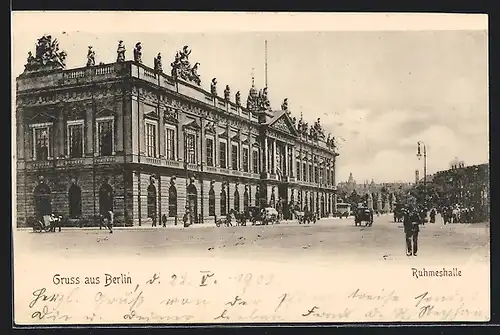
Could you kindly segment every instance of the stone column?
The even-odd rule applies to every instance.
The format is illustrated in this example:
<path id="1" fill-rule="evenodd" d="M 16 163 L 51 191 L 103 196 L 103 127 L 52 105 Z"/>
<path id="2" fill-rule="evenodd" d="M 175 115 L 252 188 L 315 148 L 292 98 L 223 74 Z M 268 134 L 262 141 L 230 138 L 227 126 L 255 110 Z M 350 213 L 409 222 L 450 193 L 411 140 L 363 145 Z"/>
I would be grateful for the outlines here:
<path id="1" fill-rule="evenodd" d="M 217 167 L 219 166 L 219 155 L 220 155 L 219 151 L 220 147 L 218 131 L 219 129 L 217 125 L 215 128 L 215 133 L 214 140 L 215 142 L 214 147 L 215 145 L 214 153 L 214 157 L 215 161 L 214 162 L 214 166 Z"/>
<path id="2" fill-rule="evenodd" d="M 284 165 L 285 169 L 285 174 L 286 176 L 290 176 L 290 163 L 288 159 L 288 143 L 285 143 L 285 163 Z"/>
<path id="3" fill-rule="evenodd" d="M 276 141 L 274 138 L 273 142 L 272 151 L 272 173 L 275 174 L 276 174 L 276 163 L 277 165 L 276 158 Z"/>
<path id="4" fill-rule="evenodd" d="M 20 160 L 24 159 L 25 155 L 24 156 L 27 145 L 27 140 L 25 143 L 25 134 L 24 115 L 24 111 L 22 108 L 18 108 L 16 112 L 17 134 L 17 159 Z"/>
<path id="5" fill-rule="evenodd" d="M 200 150 L 198 150 L 201 156 L 199 159 L 199 161 L 202 165 L 206 165 L 206 150 L 205 131 L 205 120 L 202 118 L 200 118 L 200 123 L 201 127 L 200 134 L 201 134 L 199 144 L 200 146 Z"/>
<path id="6" fill-rule="evenodd" d="M 242 152 L 243 152 L 242 146 L 241 135 L 241 130 L 239 130 L 238 133 L 239 142 L 238 143 L 238 148 L 239 156 L 238 165 L 239 171 L 243 171 L 243 156 Z"/>
<path id="7" fill-rule="evenodd" d="M 268 152 L 269 148 L 267 135 L 264 140 L 264 153 L 261 152 L 261 156 L 262 160 L 261 169 L 262 172 L 267 172 L 269 171 L 268 166 Z"/>
<path id="8" fill-rule="evenodd" d="M 55 140 L 55 144 L 53 154 L 54 158 L 57 158 L 61 156 L 64 156 L 65 152 L 65 121 L 66 119 L 63 108 L 62 106 L 58 106 L 57 115 L 58 115 L 58 119 L 56 124 L 56 128 L 54 134 Z"/>
<path id="9" fill-rule="evenodd" d="M 158 111 L 159 119 L 158 126 L 159 146 L 159 157 L 160 159 L 165 158 L 165 151 L 166 153 L 165 144 L 166 146 L 165 139 L 166 141 L 165 134 L 165 129 L 164 118 L 165 108 L 159 104 L 158 105 Z"/>
<path id="10" fill-rule="evenodd" d="M 123 127 L 124 119 L 124 110 L 123 106 L 124 102 L 121 96 L 120 96 L 117 101 L 117 110 L 115 124 L 115 149 L 114 151 L 118 153 L 123 153 L 124 151 L 124 131 Z"/>

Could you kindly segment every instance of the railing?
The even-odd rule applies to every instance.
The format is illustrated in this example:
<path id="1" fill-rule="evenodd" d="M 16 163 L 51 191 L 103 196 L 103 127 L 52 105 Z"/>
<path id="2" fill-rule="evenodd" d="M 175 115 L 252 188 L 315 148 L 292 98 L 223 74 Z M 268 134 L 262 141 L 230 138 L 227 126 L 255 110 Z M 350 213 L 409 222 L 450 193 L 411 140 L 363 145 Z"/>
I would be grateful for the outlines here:
<path id="1" fill-rule="evenodd" d="M 95 160 L 95 164 L 105 164 L 112 163 L 116 162 L 116 157 L 114 156 L 105 156 L 103 157 L 96 157 Z"/>
<path id="2" fill-rule="evenodd" d="M 64 77 L 70 79 L 74 79 L 81 78 L 86 76 L 87 72 L 85 69 L 77 69 L 75 70 L 71 70 L 67 72 L 64 72 Z"/>
<path id="3" fill-rule="evenodd" d="M 167 159 L 165 162 L 165 165 L 169 167 L 178 168 L 179 168 L 181 167 L 181 163 L 179 161 Z"/>
<path id="4" fill-rule="evenodd" d="M 161 159 L 153 157 L 145 157 L 145 161 L 147 164 L 156 165 L 161 165 Z"/>
<path id="5" fill-rule="evenodd" d="M 105 75 L 110 74 L 115 72 L 115 68 L 114 65 L 111 64 L 111 65 L 100 66 L 96 68 L 95 69 L 95 74 L 98 75 Z"/>

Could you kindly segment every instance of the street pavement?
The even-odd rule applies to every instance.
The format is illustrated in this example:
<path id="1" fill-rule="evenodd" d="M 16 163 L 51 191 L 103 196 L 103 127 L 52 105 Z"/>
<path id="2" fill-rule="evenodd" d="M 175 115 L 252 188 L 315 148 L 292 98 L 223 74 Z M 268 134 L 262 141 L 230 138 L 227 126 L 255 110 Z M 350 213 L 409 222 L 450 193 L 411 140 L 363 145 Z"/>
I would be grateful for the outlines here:
<path id="1" fill-rule="evenodd" d="M 272 260 L 283 262 L 312 259 L 316 261 L 332 262 L 333 260 L 352 261 L 379 261 L 388 262 L 408 259 L 405 253 L 405 242 L 402 224 L 393 222 L 391 215 L 376 216 L 372 227 L 355 227 L 353 218 L 335 219 L 329 218 L 319 220 L 316 224 L 300 225 L 295 221 L 265 226 L 216 227 L 212 224 L 197 225 L 186 228 L 179 226 L 166 228 L 160 227 L 146 227 L 116 228 L 112 234 L 103 229 L 68 228 L 56 233 L 35 233 L 27 229 L 19 229 L 15 231 L 14 248 L 16 255 L 43 257 L 53 254 L 69 259 L 74 258 L 98 258 L 110 256 L 141 257 L 152 258 L 193 257 L 233 259 Z M 418 258 L 437 265 L 446 258 L 464 262 L 477 261 L 489 262 L 489 224 L 454 224 L 444 225 L 438 216 L 437 223 L 428 223 L 422 227 L 419 237 L 419 247 Z"/>

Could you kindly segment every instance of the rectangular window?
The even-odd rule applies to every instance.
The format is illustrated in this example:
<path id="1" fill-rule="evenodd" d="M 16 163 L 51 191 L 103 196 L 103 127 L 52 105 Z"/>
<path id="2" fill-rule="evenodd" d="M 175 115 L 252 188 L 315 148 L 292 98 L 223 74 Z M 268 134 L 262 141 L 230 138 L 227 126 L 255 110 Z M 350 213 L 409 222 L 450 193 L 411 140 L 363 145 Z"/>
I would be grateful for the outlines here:
<path id="1" fill-rule="evenodd" d="M 195 164 L 196 162 L 196 139 L 195 134 L 189 133 L 187 133 L 186 136 L 187 159 L 188 163 Z"/>
<path id="2" fill-rule="evenodd" d="M 83 157 L 84 151 L 84 125 L 83 121 L 78 121 L 74 122 L 70 121 L 69 120 L 67 130 L 68 138 L 67 142 L 68 148 L 68 154 L 70 158 L 79 158 Z"/>
<path id="3" fill-rule="evenodd" d="M 109 156 L 113 155 L 114 130 L 114 123 L 113 119 L 105 119 L 99 120 L 97 122 L 98 155 L 103 156 Z"/>
<path id="4" fill-rule="evenodd" d="M 219 146 L 219 166 L 222 168 L 226 168 L 227 157 L 227 143 L 222 141 L 220 141 Z"/>
<path id="5" fill-rule="evenodd" d="M 165 151 L 166 159 L 172 160 L 175 160 L 175 146 L 176 142 L 175 129 L 169 127 L 165 129 L 165 134 L 166 138 L 165 147 L 166 153 Z"/>
<path id="6" fill-rule="evenodd" d="M 252 161 L 253 173 L 257 174 L 259 173 L 258 164 L 258 152 L 257 150 L 253 150 L 252 155 Z"/>
<path id="7" fill-rule="evenodd" d="M 300 178 L 301 175 L 300 170 L 300 162 L 297 162 L 296 165 L 296 170 L 297 176 L 296 176 L 298 181 L 302 180 Z"/>
<path id="8" fill-rule="evenodd" d="M 249 170 L 249 149 L 245 147 L 243 149 L 243 170 L 244 172 L 248 172 Z"/>
<path id="9" fill-rule="evenodd" d="M 319 182 L 319 173 L 317 165 L 315 168 L 314 166 L 314 182 L 317 183 Z"/>
<path id="10" fill-rule="evenodd" d="M 146 153 L 148 157 L 156 157 L 156 129 L 156 125 L 152 123 L 148 122 L 147 121 L 145 125 L 146 127 Z"/>
<path id="11" fill-rule="evenodd" d="M 304 162 L 302 165 L 303 169 L 302 178 L 303 181 L 307 181 L 307 176 L 308 178 L 307 171 L 307 164 Z"/>
<path id="12" fill-rule="evenodd" d="M 314 172 L 312 164 L 310 164 L 309 167 L 309 182 L 314 182 Z"/>
<path id="13" fill-rule="evenodd" d="M 43 160 L 47 160 L 51 157 L 51 153 L 50 155 L 52 145 L 51 140 L 51 127 L 50 123 L 45 125 L 33 125 L 33 159 L 41 161 Z"/>
<path id="14" fill-rule="evenodd" d="M 214 140 L 211 138 L 206 138 L 206 158 L 207 166 L 213 166 L 214 164 Z"/>
<path id="15" fill-rule="evenodd" d="M 235 170 L 239 170 L 238 167 L 238 145 L 233 144 L 232 147 L 232 169 Z"/>

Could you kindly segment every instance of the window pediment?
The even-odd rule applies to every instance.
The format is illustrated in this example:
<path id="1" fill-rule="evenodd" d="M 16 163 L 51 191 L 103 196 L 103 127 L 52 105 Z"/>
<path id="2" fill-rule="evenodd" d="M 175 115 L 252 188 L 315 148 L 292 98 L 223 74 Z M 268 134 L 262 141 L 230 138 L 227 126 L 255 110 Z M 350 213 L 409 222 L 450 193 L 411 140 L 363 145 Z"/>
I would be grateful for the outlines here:
<path id="1" fill-rule="evenodd" d="M 114 117 L 116 113 L 112 110 L 108 108 L 106 108 L 99 110 L 96 115 L 98 116 L 96 117 Z"/>
<path id="2" fill-rule="evenodd" d="M 200 130 L 201 128 L 197 121 L 195 120 L 190 120 L 183 125 L 183 129 Z"/>
<path id="3" fill-rule="evenodd" d="M 152 111 L 145 113 L 144 114 L 144 118 L 147 119 L 154 120 L 158 121 L 159 119 L 159 114 L 157 110 L 152 110 Z"/>
<path id="4" fill-rule="evenodd" d="M 32 124 L 52 123 L 53 122 L 57 119 L 56 117 L 46 112 L 37 112 L 30 120 L 29 118 L 29 123 Z"/>

